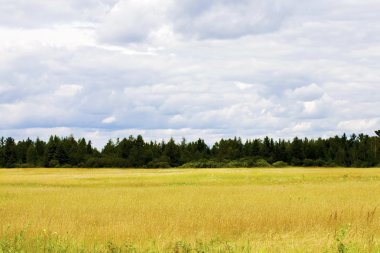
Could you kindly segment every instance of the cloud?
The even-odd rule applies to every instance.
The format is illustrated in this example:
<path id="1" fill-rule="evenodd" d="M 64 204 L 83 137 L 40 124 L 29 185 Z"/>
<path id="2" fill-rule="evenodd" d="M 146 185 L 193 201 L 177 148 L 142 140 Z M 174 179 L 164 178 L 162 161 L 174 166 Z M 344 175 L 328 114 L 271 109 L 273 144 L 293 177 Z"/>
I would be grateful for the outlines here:
<path id="1" fill-rule="evenodd" d="M 211 140 L 239 135 L 243 137 L 258 137 L 268 135 L 284 138 L 296 135 L 327 136 L 349 131 L 370 133 L 380 127 L 378 114 L 380 91 L 379 56 L 376 52 L 380 44 L 379 16 L 374 14 L 380 6 L 376 1 L 309 1 L 305 2 L 272 0 L 268 1 L 249 0 L 231 1 L 195 1 L 149 0 L 87 1 L 45 3 L 40 1 L 12 1 L 0 7 L 9 11 L 17 8 L 21 14 L 0 24 L 0 116 L 0 131 L 3 135 L 34 136 L 57 132 L 63 135 L 72 133 L 78 136 L 90 136 L 100 142 L 109 138 L 138 133 L 157 139 L 171 137 L 202 137 Z M 30 6 L 41 7 L 36 13 L 26 11 Z M 99 12 L 98 18 L 88 17 Z M 46 11 L 53 13 L 44 17 Z M 29 18 L 31 25 L 25 24 Z"/>
<path id="2" fill-rule="evenodd" d="M 60 96 L 65 96 L 71 97 L 69 96 L 74 96 L 80 92 L 83 88 L 81 85 L 77 85 L 73 84 L 69 85 L 65 84 L 67 85 L 60 85 L 58 89 L 56 90 L 55 95 Z"/>
<path id="3" fill-rule="evenodd" d="M 292 7 L 297 4 L 298 0 L 287 1 L 279 0 L 269 0 L 265 1 L 257 0 L 241 0 L 237 1 L 225 0 L 220 1 L 210 0 L 183 1 L 163 0 L 122 0 L 115 5 L 105 18 L 103 23 L 99 31 L 99 38 L 103 41 L 112 43 L 136 43 L 157 37 L 167 36 L 171 37 L 175 37 L 175 33 L 184 38 L 203 39 L 232 39 L 250 35 L 270 33 L 280 28 L 282 24 L 291 14 Z"/>
<path id="4" fill-rule="evenodd" d="M 213 0 L 197 1 L 186 0 L 181 2 L 174 7 L 174 18 L 176 21 L 174 26 L 177 31 L 188 36 L 203 39 L 225 39 L 238 38 L 243 36 L 257 34 L 273 32 L 279 28 L 284 20 L 291 14 L 291 7 L 298 1 L 267 0 L 269 1 L 251 0 L 245 0 L 235 1 L 227 0 L 217 1 Z"/>
<path id="5" fill-rule="evenodd" d="M 117 119 L 113 116 L 109 116 L 111 117 L 104 118 L 102 121 L 103 124 L 111 124 L 115 122 L 116 120 Z"/>
<path id="6" fill-rule="evenodd" d="M 293 90 L 290 90 L 286 91 L 287 95 L 293 99 L 297 100 L 306 101 L 310 101 L 315 100 L 320 98 L 324 93 L 323 89 L 318 86 L 318 85 L 313 83 L 309 85 L 300 87 Z M 310 109 L 312 105 L 312 104 L 313 103 L 309 103 L 304 105 Z"/>
<path id="7" fill-rule="evenodd" d="M 167 6 L 171 4 L 171 0 L 125 0 L 117 3 L 106 16 L 99 30 L 99 37 L 102 41 L 125 42 L 139 42 L 144 40 L 154 32 L 161 28 L 165 23 L 166 18 Z"/>
<path id="8" fill-rule="evenodd" d="M 298 124 L 296 124 L 293 128 L 293 130 L 296 132 L 303 132 L 311 129 L 312 125 L 311 122 L 302 122 Z"/>
<path id="9" fill-rule="evenodd" d="M 83 0 L 79 1 L 73 0 L 58 0 L 54 1 L 34 0 L 27 1 L 21 0 L 2 0 L 0 7 L 0 26 L 7 27 L 13 27 L 17 29 L 21 28 L 35 28 L 48 27 L 52 25 L 77 22 L 91 22 L 96 21 L 108 12 L 109 10 L 117 0 Z"/>
<path id="10" fill-rule="evenodd" d="M 354 132 L 366 130 L 367 131 L 373 129 L 373 127 L 377 126 L 379 122 L 379 120 L 377 119 L 359 119 L 355 120 L 351 120 L 339 122 L 338 127 L 340 129 L 344 131 L 347 131 Z"/>

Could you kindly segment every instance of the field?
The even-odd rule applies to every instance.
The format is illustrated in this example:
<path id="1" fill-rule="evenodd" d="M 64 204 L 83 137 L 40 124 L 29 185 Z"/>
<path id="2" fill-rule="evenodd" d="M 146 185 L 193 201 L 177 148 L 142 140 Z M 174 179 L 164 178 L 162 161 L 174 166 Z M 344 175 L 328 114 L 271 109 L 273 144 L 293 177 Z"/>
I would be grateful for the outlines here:
<path id="1" fill-rule="evenodd" d="M 163 170 L 73 169 L 18 169 L 0 170 L 0 252 L 208 252 L 380 252 L 380 217 L 378 208 L 380 204 L 380 169 L 309 169 L 289 168 L 283 169 L 170 169 Z"/>

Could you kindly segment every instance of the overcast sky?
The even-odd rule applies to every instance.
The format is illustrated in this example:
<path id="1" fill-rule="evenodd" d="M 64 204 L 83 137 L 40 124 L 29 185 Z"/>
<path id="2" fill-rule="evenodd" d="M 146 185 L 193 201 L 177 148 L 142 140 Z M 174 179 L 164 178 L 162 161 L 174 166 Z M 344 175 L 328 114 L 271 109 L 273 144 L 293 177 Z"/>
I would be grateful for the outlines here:
<path id="1" fill-rule="evenodd" d="M 104 144 L 106 139 L 141 134 L 147 139 L 178 138 L 185 137 L 191 140 L 200 136 L 210 142 L 223 137 L 261 137 L 266 135 L 287 138 L 297 135 L 301 137 L 331 136 L 335 134 L 358 132 L 371 133 L 380 127 L 380 0 L 128 0 L 0 0 L 0 135 L 18 138 L 35 137 L 47 138 L 50 134 L 65 136 L 70 134 L 91 139 L 99 146 Z"/>

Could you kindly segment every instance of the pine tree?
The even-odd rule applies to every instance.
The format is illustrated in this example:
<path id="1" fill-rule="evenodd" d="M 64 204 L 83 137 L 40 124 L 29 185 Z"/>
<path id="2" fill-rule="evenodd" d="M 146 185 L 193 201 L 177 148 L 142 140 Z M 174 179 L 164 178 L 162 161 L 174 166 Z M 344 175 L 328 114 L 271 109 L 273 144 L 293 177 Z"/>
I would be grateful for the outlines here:
<path id="1" fill-rule="evenodd" d="M 5 167 L 14 167 L 16 162 L 17 162 L 17 158 L 16 145 L 14 139 L 10 137 L 8 137 L 5 141 L 4 152 L 5 160 L 5 164 L 4 162 Z"/>
<path id="2" fill-rule="evenodd" d="M 37 150 L 35 146 L 36 145 L 30 145 L 27 151 L 26 156 L 26 160 L 27 164 L 35 166 L 36 164 L 37 166 L 38 156 Z"/>

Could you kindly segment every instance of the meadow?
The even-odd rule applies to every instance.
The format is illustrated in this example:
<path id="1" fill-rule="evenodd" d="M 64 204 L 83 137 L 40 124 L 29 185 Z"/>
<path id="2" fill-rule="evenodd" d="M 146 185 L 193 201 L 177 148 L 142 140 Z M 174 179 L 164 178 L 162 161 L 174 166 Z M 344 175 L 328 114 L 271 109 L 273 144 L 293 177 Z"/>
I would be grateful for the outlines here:
<path id="1" fill-rule="evenodd" d="M 340 252 L 380 252 L 380 169 L 293 168 L 269 169 L 163 169 L 157 170 L 107 169 L 0 169 L 0 252 Z"/>

